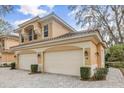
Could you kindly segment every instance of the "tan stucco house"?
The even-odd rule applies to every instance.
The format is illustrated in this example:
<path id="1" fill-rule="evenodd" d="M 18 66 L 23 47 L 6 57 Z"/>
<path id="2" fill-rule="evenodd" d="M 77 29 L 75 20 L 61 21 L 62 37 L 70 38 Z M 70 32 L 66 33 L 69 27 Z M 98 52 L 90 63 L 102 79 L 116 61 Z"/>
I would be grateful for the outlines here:
<path id="1" fill-rule="evenodd" d="M 105 42 L 102 40 L 101 36 L 97 30 L 92 31 L 94 30 L 82 31 L 78 32 L 60 18 L 59 18 L 56 14 L 52 13 L 42 18 L 38 17 L 36 17 L 19 25 L 19 28 L 15 31 L 19 33 L 20 37 L 20 43 L 18 46 L 12 47 L 12 50 L 15 51 L 17 68 L 26 70 L 30 70 L 30 65 L 33 64 L 39 64 L 40 69 L 42 72 L 55 73 L 69 75 L 79 76 L 80 74 L 80 67 L 85 66 L 91 67 L 93 72 L 96 67 L 104 67 L 104 49 L 106 46 Z"/>
<path id="2" fill-rule="evenodd" d="M 10 50 L 10 47 L 15 46 L 19 44 L 19 37 L 14 35 L 0 35 L 0 64 L 7 63 L 15 62 L 15 56 L 14 52 Z"/>

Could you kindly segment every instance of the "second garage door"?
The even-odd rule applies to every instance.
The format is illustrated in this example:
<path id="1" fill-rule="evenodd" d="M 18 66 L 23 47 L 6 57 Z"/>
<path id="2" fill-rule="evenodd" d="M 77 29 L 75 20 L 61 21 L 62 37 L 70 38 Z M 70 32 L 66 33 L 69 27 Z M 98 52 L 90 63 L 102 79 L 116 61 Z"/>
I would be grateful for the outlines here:
<path id="1" fill-rule="evenodd" d="M 62 74 L 71 75 L 79 76 L 80 74 L 80 68 L 83 64 L 83 54 L 82 52 L 84 51 L 78 50 L 74 50 L 72 51 L 67 51 L 51 52 L 47 52 L 45 53 L 45 57 L 44 68 L 45 72 L 56 73 Z"/>
<path id="2" fill-rule="evenodd" d="M 23 54 L 19 56 L 19 68 L 22 69 L 26 70 L 30 70 L 31 63 L 32 64 L 38 64 L 37 59 L 37 55 L 35 54 Z"/>

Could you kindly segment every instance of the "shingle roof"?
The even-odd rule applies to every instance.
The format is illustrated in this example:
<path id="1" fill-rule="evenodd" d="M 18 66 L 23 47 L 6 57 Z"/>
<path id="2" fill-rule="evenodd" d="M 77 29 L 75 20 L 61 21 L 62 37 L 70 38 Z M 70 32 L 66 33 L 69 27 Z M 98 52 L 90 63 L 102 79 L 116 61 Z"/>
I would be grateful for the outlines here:
<path id="1" fill-rule="evenodd" d="M 90 33 L 97 32 L 97 30 L 85 30 L 83 31 L 72 32 L 59 36 L 54 38 L 54 39 L 59 38 L 73 37 L 72 36 L 87 34 Z"/>

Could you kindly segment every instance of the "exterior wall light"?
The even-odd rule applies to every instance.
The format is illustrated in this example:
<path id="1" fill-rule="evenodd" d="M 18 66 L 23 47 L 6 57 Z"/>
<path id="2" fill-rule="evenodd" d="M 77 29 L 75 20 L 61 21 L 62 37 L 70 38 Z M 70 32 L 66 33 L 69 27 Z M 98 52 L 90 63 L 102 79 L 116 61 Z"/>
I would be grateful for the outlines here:
<path id="1" fill-rule="evenodd" d="M 40 55 L 42 54 L 38 53 L 38 57 L 42 56 Z"/>
<path id="2" fill-rule="evenodd" d="M 14 58 L 16 58 L 16 55 L 14 55 Z"/>
<path id="3" fill-rule="evenodd" d="M 99 56 L 99 52 L 94 53 L 98 56 Z"/>

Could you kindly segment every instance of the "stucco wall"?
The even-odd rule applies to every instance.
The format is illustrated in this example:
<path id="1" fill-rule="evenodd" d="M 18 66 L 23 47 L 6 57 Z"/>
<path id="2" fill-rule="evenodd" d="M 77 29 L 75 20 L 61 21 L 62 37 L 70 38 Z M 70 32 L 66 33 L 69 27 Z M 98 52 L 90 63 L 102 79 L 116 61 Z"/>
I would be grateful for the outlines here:
<path id="1" fill-rule="evenodd" d="M 98 46 L 98 52 L 99 54 L 98 59 L 98 63 L 100 67 L 104 67 L 105 62 L 104 59 L 104 55 L 105 57 L 104 52 L 104 48 L 100 43 Z"/>
<path id="2" fill-rule="evenodd" d="M 8 62 L 15 62 L 14 54 L 3 53 L 0 59 L 0 62 L 4 63 L 5 61 L 5 63 Z"/>
<path id="3" fill-rule="evenodd" d="M 46 20 L 42 22 L 42 39 L 47 38 L 53 37 L 52 36 L 52 20 Z M 48 25 L 48 37 L 44 37 L 44 26 L 47 25 Z"/>
<path id="4" fill-rule="evenodd" d="M 72 43 L 60 44 L 62 45 L 47 46 L 40 48 L 41 47 L 37 48 L 33 48 L 33 46 L 31 50 L 37 52 L 35 53 L 40 53 L 41 55 L 40 59 L 41 57 L 41 59 L 39 63 L 41 63 L 43 67 L 44 59 L 44 55 L 45 57 L 44 53 L 48 51 L 49 52 L 56 51 L 54 52 L 62 50 L 60 51 L 66 51 L 72 49 L 70 50 L 81 49 L 82 51 L 82 57 L 83 55 L 82 62 L 84 67 L 85 65 L 85 59 L 84 52 L 86 51 L 83 51 L 87 48 L 91 49 L 90 50 L 90 58 L 89 56 L 90 60 L 90 65 L 86 65 L 90 67 L 91 67 L 92 75 L 94 74 L 94 70 L 97 66 L 98 68 L 98 63 L 97 59 L 98 55 L 96 54 L 97 52 L 97 48 L 96 44 L 95 44 L 91 41 L 86 41 L 82 42 Z M 16 54 L 21 54 L 22 50 L 18 51 L 17 50 Z M 104 52 L 104 48 L 101 46 L 100 50 L 103 50 Z M 101 52 L 99 52 L 103 54 L 100 55 L 103 57 L 105 55 Z M 99 61 L 104 63 L 103 59 L 102 59 Z"/>
<path id="5" fill-rule="evenodd" d="M 101 59 L 102 63 L 101 61 L 101 67 L 105 67 L 105 51 L 103 46 L 101 46 Z"/>
<path id="6" fill-rule="evenodd" d="M 97 57 L 96 52 L 97 54 L 97 48 L 95 44 L 93 43 L 91 43 L 91 55 L 92 65 L 97 64 Z"/>
<path id="7" fill-rule="evenodd" d="M 25 30 L 26 32 L 26 28 L 30 27 L 28 26 L 33 26 L 34 29 L 38 36 L 38 39 L 42 39 L 46 38 L 55 37 L 62 35 L 66 33 L 71 32 L 71 30 L 67 28 L 61 23 L 54 19 L 48 19 L 50 20 L 45 20 L 41 22 L 42 21 L 37 21 L 29 24 L 21 28 L 22 29 L 20 33 L 24 35 L 25 34 L 26 34 Z M 47 25 L 48 25 L 48 37 L 44 37 L 44 26 Z M 29 42 L 28 39 L 27 41 L 25 37 L 25 42 Z M 21 42 L 21 37 L 20 40 Z"/>
<path id="8" fill-rule="evenodd" d="M 5 39 L 5 49 L 10 49 L 10 47 L 15 46 L 19 44 L 19 41 L 12 39 Z"/>
<path id="9" fill-rule="evenodd" d="M 104 55 L 105 57 L 104 52 L 104 46 L 103 48 L 102 44 L 95 45 L 94 43 L 90 44 L 92 45 L 91 48 L 91 55 L 92 65 L 96 65 L 98 67 L 104 67 L 105 62 L 104 59 Z"/>
<path id="10" fill-rule="evenodd" d="M 66 28 L 62 25 L 56 21 L 54 19 L 52 22 L 52 37 L 56 37 L 64 34 L 70 32 L 70 30 Z"/>
<path id="11" fill-rule="evenodd" d="M 91 60 L 90 58 L 91 62 L 91 72 L 92 72 L 91 76 L 95 75 L 94 74 L 95 69 L 98 67 L 97 58 L 97 54 L 96 56 L 97 51 L 97 47 L 92 41 L 91 46 Z"/>

